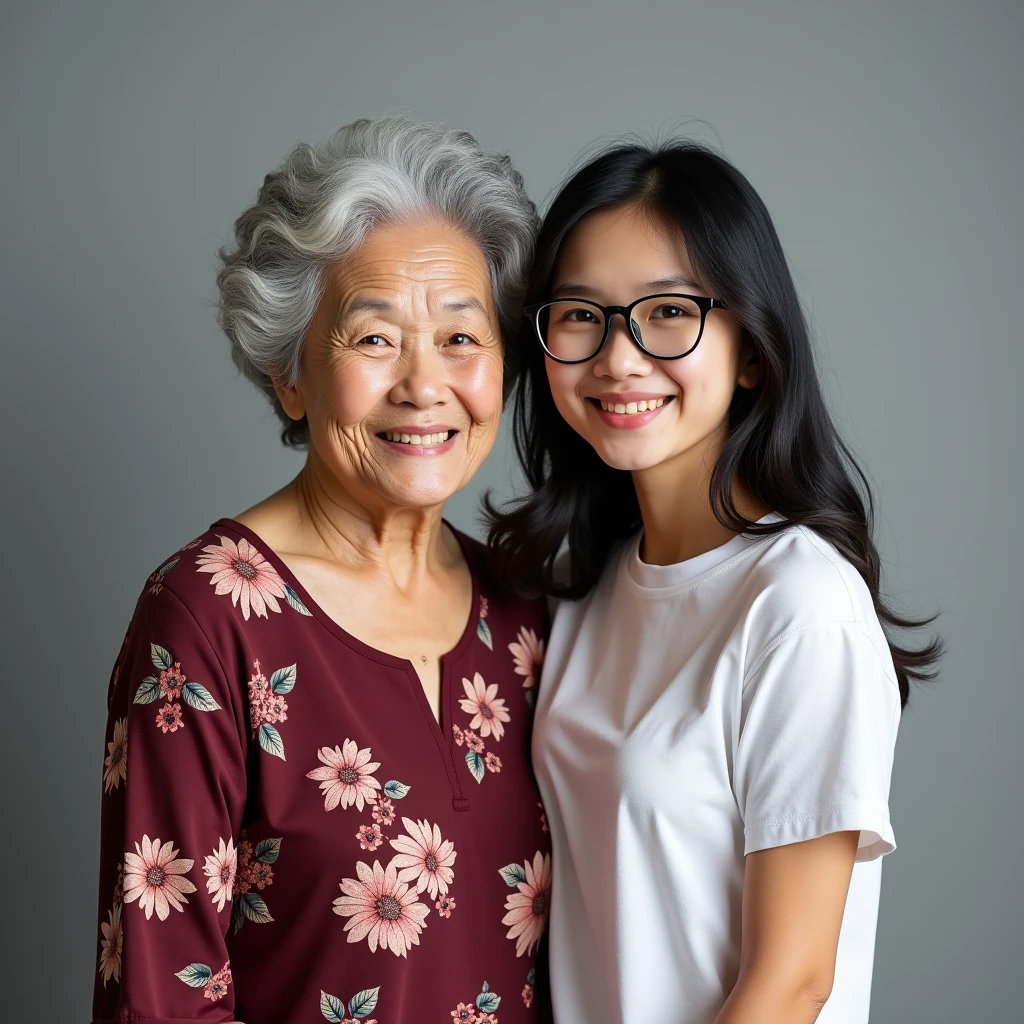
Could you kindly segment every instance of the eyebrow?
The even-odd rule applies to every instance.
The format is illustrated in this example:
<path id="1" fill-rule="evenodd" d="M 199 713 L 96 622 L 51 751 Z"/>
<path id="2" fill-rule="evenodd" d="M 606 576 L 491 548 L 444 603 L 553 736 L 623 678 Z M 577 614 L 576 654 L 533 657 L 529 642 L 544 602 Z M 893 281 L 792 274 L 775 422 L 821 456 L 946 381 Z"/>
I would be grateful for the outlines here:
<path id="1" fill-rule="evenodd" d="M 345 317 L 364 312 L 378 312 L 385 313 L 392 312 L 395 308 L 393 304 L 387 300 L 366 297 L 354 299 L 346 308 L 344 312 Z M 487 310 L 479 299 L 473 296 L 452 298 L 442 304 L 442 308 L 447 311 L 454 312 L 459 312 L 467 310 L 475 310 L 487 316 Z"/>
<path id="2" fill-rule="evenodd" d="M 678 287 L 697 287 L 694 282 L 683 276 L 677 275 L 644 283 L 641 287 L 643 294 L 654 294 L 664 289 L 670 289 Z M 576 282 L 568 282 L 557 287 L 552 293 L 553 297 L 564 295 L 585 298 L 597 297 L 601 294 L 599 290 L 588 285 Z"/>

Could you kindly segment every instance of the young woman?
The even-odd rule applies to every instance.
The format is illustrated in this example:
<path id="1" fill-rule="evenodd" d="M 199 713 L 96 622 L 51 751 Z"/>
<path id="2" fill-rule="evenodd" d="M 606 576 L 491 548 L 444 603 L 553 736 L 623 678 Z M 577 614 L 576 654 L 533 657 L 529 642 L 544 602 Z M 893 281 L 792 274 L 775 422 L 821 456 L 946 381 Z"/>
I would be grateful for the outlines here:
<path id="1" fill-rule="evenodd" d="M 915 651 L 889 640 L 883 628 L 925 625 L 896 615 L 882 600 L 866 482 L 829 419 L 816 378 L 807 330 L 787 264 L 767 210 L 747 180 L 723 158 L 686 142 L 655 149 L 627 145 L 605 153 L 571 178 L 554 202 L 542 228 L 528 299 L 522 379 L 515 406 L 517 443 L 534 495 L 493 523 L 492 540 L 506 577 L 525 589 L 539 581 L 559 599 L 538 698 L 533 755 L 553 839 L 551 967 L 555 1016 L 560 1024 L 865 1022 L 867 1018 L 882 855 L 895 848 L 887 804 L 895 738 L 910 679 L 926 677 L 940 650 L 937 641 Z"/>

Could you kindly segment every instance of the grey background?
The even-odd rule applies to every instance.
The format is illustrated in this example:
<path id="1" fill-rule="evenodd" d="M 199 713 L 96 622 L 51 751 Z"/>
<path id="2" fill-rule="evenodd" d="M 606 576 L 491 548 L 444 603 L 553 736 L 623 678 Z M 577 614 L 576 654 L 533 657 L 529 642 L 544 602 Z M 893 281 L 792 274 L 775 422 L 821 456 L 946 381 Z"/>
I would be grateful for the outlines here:
<path id="1" fill-rule="evenodd" d="M 951 649 L 938 684 L 916 696 L 902 726 L 891 801 L 900 851 L 887 861 L 877 949 L 873 1021 L 1020 1020 L 1021 818 L 1020 557 L 1021 329 L 1024 7 L 1018 2 L 701 3 L 657 2 L 385 2 L 344 3 L 5 3 L 0 47 L 2 244 L 2 559 L 4 846 L 5 1017 L 21 1021 L 87 1020 L 97 944 L 95 893 L 104 702 L 108 673 L 139 589 L 151 567 L 218 516 L 239 511 L 284 483 L 301 463 L 277 443 L 275 422 L 261 398 L 235 375 L 212 315 L 214 255 L 238 213 L 289 146 L 358 117 L 401 108 L 472 129 L 488 146 L 511 151 L 541 201 L 584 145 L 625 130 L 670 131 L 689 117 L 749 175 L 773 212 L 813 322 L 835 411 L 877 483 L 889 588 L 915 611 L 941 607 Z M 512 462 L 501 449 L 449 514 L 472 529 L 480 489 L 510 480 Z"/>

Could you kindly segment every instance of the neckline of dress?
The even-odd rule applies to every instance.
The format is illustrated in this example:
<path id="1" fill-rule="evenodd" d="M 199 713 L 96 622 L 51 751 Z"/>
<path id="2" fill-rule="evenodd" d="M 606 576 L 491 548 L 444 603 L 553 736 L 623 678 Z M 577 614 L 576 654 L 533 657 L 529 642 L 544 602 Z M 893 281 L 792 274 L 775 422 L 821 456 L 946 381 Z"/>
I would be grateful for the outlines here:
<path id="1" fill-rule="evenodd" d="M 307 609 L 326 629 L 347 646 L 371 661 L 412 672 L 418 683 L 420 679 L 411 660 L 378 649 L 348 632 L 315 601 L 290 568 L 270 545 L 251 528 L 230 517 L 223 517 L 211 525 L 210 529 L 227 528 L 246 538 L 273 567 L 287 584 L 294 589 Z M 441 524 L 450 530 L 458 543 L 470 573 L 472 592 L 470 612 L 461 636 L 452 649 L 441 656 L 442 664 L 459 660 L 475 637 L 477 613 L 480 597 L 477 567 L 467 539 L 445 520 Z"/>

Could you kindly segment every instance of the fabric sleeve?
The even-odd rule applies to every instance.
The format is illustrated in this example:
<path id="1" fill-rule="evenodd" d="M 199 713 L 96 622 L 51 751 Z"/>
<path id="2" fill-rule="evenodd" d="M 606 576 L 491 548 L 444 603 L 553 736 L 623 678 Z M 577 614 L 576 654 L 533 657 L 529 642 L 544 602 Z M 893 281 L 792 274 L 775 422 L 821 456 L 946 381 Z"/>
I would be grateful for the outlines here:
<path id="1" fill-rule="evenodd" d="M 245 804 L 247 738 L 241 687 L 231 687 L 216 653 L 191 612 L 169 588 L 153 587 L 139 602 L 112 678 L 104 754 L 101 832 L 99 961 L 93 1011 L 96 1024 L 145 1020 L 150 1024 L 234 1020 L 234 1001 L 226 939 L 232 911 L 231 891 L 236 867 L 235 837 L 240 829 Z"/>
<path id="2" fill-rule="evenodd" d="M 735 795 L 744 824 L 745 854 L 838 832 L 860 830 L 857 860 L 872 860 L 896 849 L 888 811 L 889 787 L 900 708 L 898 688 L 890 664 L 887 669 L 870 637 L 855 623 L 815 623 L 792 631 L 767 647 L 747 672 L 741 703 L 741 719 L 734 766 Z"/>

